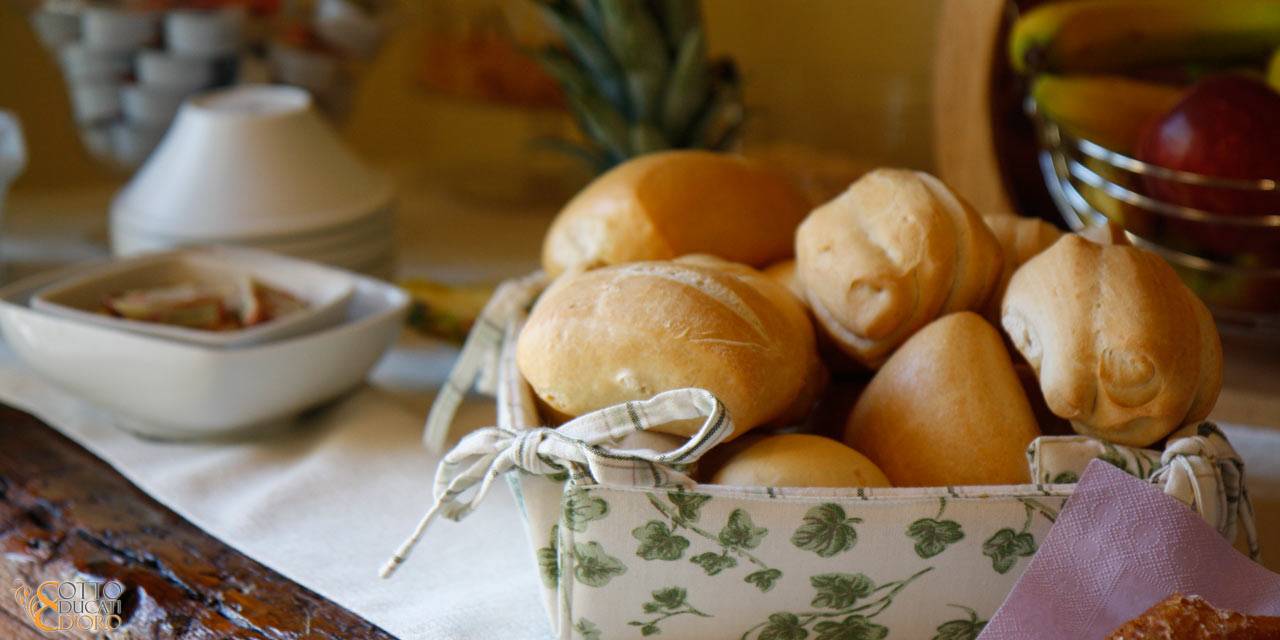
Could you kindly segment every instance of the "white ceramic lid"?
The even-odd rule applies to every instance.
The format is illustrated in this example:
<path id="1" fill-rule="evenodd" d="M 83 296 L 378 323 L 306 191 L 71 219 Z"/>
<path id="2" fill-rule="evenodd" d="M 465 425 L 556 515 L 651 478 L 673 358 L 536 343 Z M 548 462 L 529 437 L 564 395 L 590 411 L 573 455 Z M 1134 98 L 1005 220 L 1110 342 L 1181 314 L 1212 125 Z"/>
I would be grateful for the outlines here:
<path id="1" fill-rule="evenodd" d="M 295 86 L 245 85 L 188 99 L 160 145 L 112 204 L 112 223 L 184 239 L 216 238 L 221 240 L 298 233 L 355 221 L 388 204 L 393 195 L 390 181 L 358 159 L 314 109 L 309 94 Z"/>

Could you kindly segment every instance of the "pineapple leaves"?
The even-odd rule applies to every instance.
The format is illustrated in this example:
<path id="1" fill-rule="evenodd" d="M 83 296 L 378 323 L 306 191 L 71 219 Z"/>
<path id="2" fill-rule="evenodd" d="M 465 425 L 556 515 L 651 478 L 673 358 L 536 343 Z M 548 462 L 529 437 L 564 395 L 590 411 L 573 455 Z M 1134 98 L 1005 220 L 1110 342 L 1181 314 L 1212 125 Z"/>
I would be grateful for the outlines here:
<path id="1" fill-rule="evenodd" d="M 563 87 L 567 103 L 586 139 L 583 146 L 572 146 L 573 155 L 586 159 L 599 172 L 637 155 L 670 148 L 703 148 L 722 151 L 734 145 L 745 116 L 736 72 L 730 60 L 709 60 L 698 0 L 534 0 L 545 20 L 564 42 L 536 53 L 541 66 Z"/>
<path id="2" fill-rule="evenodd" d="M 606 43 L 623 70 L 629 95 L 632 119 L 642 122 L 656 122 L 666 81 L 668 66 L 668 56 L 662 31 L 644 0 L 599 0 Z"/>
<path id="3" fill-rule="evenodd" d="M 683 142 L 693 120 L 706 102 L 710 89 L 710 75 L 706 64 L 705 39 L 702 29 L 693 29 L 688 33 L 680 44 L 668 89 L 664 97 L 662 116 L 662 123 L 665 130 L 672 134 L 677 142 Z"/>

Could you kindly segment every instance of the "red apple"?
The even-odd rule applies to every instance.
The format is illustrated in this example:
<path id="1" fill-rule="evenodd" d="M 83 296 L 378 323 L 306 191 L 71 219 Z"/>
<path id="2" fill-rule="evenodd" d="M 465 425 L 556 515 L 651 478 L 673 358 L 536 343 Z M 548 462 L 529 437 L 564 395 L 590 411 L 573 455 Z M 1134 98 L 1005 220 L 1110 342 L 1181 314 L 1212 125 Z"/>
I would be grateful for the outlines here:
<path id="1" fill-rule="evenodd" d="M 1280 180 L 1280 94 L 1260 80 L 1242 75 L 1224 74 L 1205 78 L 1193 86 L 1170 112 L 1148 126 L 1138 145 L 1137 159 L 1167 168 L 1223 178 Z M 1145 182 L 1149 195 L 1161 200 L 1211 212 L 1230 215 L 1255 215 L 1280 214 L 1280 191 L 1261 192 L 1224 188 L 1196 187 L 1156 178 L 1148 178 Z"/>

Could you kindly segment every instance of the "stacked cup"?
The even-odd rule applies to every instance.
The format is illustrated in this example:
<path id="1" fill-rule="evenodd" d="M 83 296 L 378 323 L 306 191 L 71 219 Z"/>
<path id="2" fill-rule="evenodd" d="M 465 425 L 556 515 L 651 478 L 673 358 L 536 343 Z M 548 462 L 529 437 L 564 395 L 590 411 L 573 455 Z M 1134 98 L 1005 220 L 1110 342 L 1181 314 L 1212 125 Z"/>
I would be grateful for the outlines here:
<path id="1" fill-rule="evenodd" d="M 245 85 L 188 99 L 154 153 L 112 203 L 111 215 L 112 247 L 117 256 L 195 245 L 222 244 L 260 249 L 384 277 L 393 272 L 393 189 L 389 180 L 360 161 L 316 111 L 308 93 L 296 87 L 273 85 Z"/>

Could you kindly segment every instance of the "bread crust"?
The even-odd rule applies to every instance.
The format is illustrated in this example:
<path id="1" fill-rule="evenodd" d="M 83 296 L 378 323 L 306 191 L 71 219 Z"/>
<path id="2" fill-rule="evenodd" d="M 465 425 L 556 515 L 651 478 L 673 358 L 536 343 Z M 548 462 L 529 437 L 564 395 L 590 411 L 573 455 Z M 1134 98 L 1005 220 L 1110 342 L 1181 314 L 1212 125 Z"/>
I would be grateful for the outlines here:
<path id="1" fill-rule="evenodd" d="M 983 314 L 989 321 L 998 326 L 1000 319 L 1000 306 L 1009 281 L 1016 269 L 1033 257 L 1053 244 L 1063 234 L 1059 229 L 1041 219 L 1007 215 L 988 215 L 983 218 L 999 244 L 1003 259 L 1001 274 L 995 289 L 984 310 Z"/>
<path id="2" fill-rule="evenodd" d="M 640 262 L 564 274 L 537 302 L 517 341 L 517 366 L 542 402 L 559 415 L 574 416 L 622 402 L 643 399 L 669 389 L 692 387 L 707 388 L 723 401 L 736 425 L 734 436 L 784 415 L 811 382 L 816 359 L 813 333 L 803 310 L 785 289 L 760 273 L 743 266 L 719 266 L 697 260 Z M 691 435 L 697 424 L 677 424 L 661 430 L 679 435 Z"/>
<path id="3" fill-rule="evenodd" d="M 1106 640 L 1262 640 L 1280 638 L 1280 617 L 1264 616 L 1250 616 L 1223 609 L 1218 609 L 1200 597 L 1174 594 L 1154 605 L 1136 618 L 1126 623 L 1109 634 Z"/>
<path id="4" fill-rule="evenodd" d="M 889 481 L 881 470 L 864 455 L 835 440 L 811 434 L 779 434 L 764 436 L 753 440 L 730 455 L 712 474 L 710 480 L 712 484 L 759 487 L 889 487 Z"/>
<path id="5" fill-rule="evenodd" d="M 572 268 L 590 268 L 627 262 L 670 259 L 690 253 L 705 253 L 760 267 L 791 256 L 793 231 L 810 209 L 805 195 L 782 173 L 765 164 L 739 156 L 701 151 L 684 150 L 648 154 L 627 162 L 598 177 L 571 200 L 552 223 L 543 243 L 542 261 L 545 271 L 554 276 Z"/>
<path id="6" fill-rule="evenodd" d="M 846 424 L 843 441 L 867 456 L 882 469 L 894 486 L 921 486 L 1019 484 L 1031 481 L 1024 450 L 1039 433 L 1032 411 L 998 331 L 974 312 L 960 312 L 940 318 L 917 332 L 890 357 L 864 390 Z"/>
<path id="7" fill-rule="evenodd" d="M 1153 254 L 1127 245 L 1100 245 L 1069 233 L 1024 265 L 1012 277 L 1002 305 L 1001 323 L 1014 346 L 1037 372 L 1047 405 L 1055 414 L 1071 421 L 1076 432 L 1129 446 L 1150 446 L 1183 424 L 1207 417 L 1220 391 L 1222 363 L 1220 340 L 1209 312 L 1163 260 Z"/>
<path id="8" fill-rule="evenodd" d="M 898 169 L 877 169 L 862 177 L 838 198 L 814 210 L 796 230 L 796 269 L 818 324 L 846 354 L 868 368 L 878 368 L 894 349 L 931 320 L 954 311 L 983 308 L 997 284 L 1002 262 L 998 242 L 972 209 L 935 178 L 925 173 Z"/>

